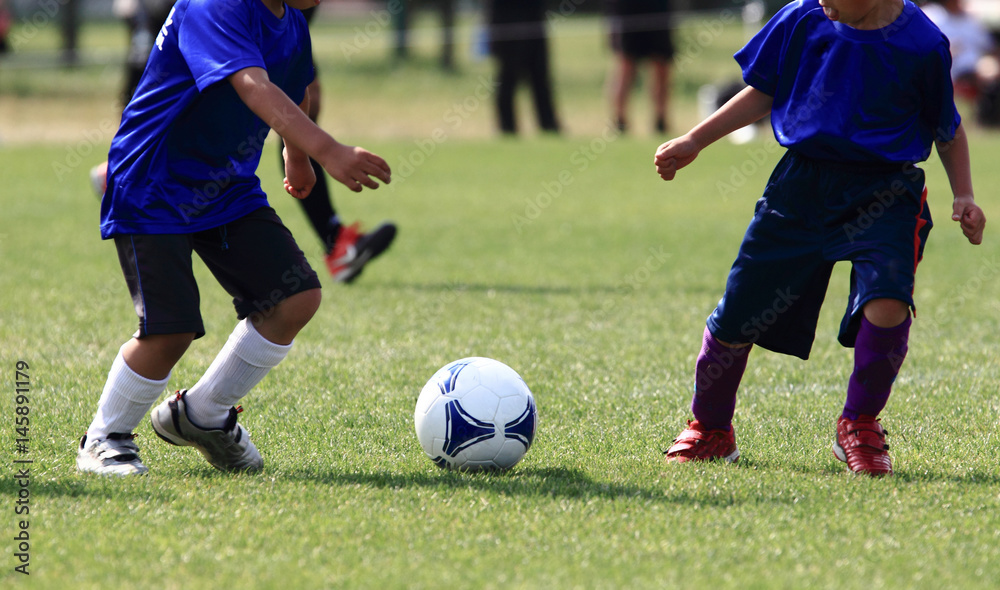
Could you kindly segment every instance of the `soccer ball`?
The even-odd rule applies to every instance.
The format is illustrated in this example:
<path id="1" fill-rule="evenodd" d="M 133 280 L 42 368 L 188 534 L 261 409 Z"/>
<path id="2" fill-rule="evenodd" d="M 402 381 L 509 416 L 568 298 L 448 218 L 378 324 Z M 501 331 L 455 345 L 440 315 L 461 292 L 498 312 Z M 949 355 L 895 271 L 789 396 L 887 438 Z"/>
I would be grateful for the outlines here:
<path id="1" fill-rule="evenodd" d="M 425 453 L 440 467 L 465 471 L 507 470 L 520 461 L 531 446 L 536 431 L 537 411 L 532 393 L 519 374 L 503 363 L 489 358 L 471 357 L 449 363 L 435 373 L 420 392 L 413 415 L 417 437 Z"/>

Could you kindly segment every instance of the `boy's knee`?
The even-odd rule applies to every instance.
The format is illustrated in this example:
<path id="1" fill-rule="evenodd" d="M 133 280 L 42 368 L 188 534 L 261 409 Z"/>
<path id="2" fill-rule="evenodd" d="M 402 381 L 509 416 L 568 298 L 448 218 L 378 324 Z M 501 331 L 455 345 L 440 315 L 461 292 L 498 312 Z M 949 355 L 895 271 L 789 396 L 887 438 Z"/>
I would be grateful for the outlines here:
<path id="1" fill-rule="evenodd" d="M 282 302 L 279 306 L 279 321 L 294 325 L 299 329 L 309 322 L 318 310 L 322 299 L 322 294 L 321 289 L 317 288 L 301 292 L 296 294 Z"/>
<path id="2" fill-rule="evenodd" d="M 320 288 L 315 288 L 298 294 L 303 297 L 301 302 L 297 302 L 301 310 L 304 314 L 308 314 L 310 319 L 319 309 L 322 299 L 322 292 Z"/>
<path id="3" fill-rule="evenodd" d="M 137 346 L 156 350 L 160 354 L 167 356 L 181 356 L 191 344 L 195 338 L 195 333 L 174 333 L 170 334 L 158 334 L 142 336 L 135 340 Z"/>
<path id="4" fill-rule="evenodd" d="M 870 301 L 865 304 L 863 308 L 864 317 L 872 324 L 881 328 L 890 328 L 895 327 L 903 323 L 909 316 L 910 311 L 907 303 L 901 300 L 886 298 L 878 298 Z"/>

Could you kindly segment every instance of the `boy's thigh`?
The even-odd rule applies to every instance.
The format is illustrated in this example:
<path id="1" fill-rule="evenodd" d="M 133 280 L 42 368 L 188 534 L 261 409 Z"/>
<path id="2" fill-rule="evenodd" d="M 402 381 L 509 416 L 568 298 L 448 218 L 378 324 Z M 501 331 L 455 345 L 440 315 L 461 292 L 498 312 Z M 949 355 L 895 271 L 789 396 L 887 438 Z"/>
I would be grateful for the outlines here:
<path id="1" fill-rule="evenodd" d="M 715 338 L 724 342 L 756 344 L 772 351 L 808 358 L 815 335 L 815 328 L 826 292 L 833 266 L 832 262 L 824 258 L 822 235 L 808 225 L 797 222 L 781 211 L 772 209 L 766 202 L 760 206 L 747 232 L 728 277 L 725 294 L 706 323 Z"/>
<path id="2" fill-rule="evenodd" d="M 852 263 L 849 298 L 838 338 L 844 346 L 853 346 L 865 304 L 874 299 L 886 298 L 899 300 L 913 308 L 914 302 L 915 275 L 932 223 L 929 211 L 926 207 L 926 191 L 919 200 L 901 203 L 896 210 L 886 208 L 886 214 L 873 221 L 869 231 L 854 237 L 844 257 Z"/>
<path id="3" fill-rule="evenodd" d="M 124 277 L 131 295 L 135 311 L 139 319 L 139 328 L 134 337 L 140 338 L 147 335 L 194 332 L 200 338 L 205 332 L 200 310 L 200 299 L 198 287 L 192 269 L 192 248 L 189 236 L 174 234 L 159 235 L 153 234 L 132 234 L 128 235 L 116 235 L 114 239 Z"/>
<path id="4" fill-rule="evenodd" d="M 321 288 L 321 282 L 292 236 L 272 208 L 266 207 L 257 210 L 225 226 L 196 234 L 194 248 L 218 281 L 233 298 L 233 304 L 240 319 L 255 314 L 267 315 L 280 303 L 293 295 L 312 289 Z"/>

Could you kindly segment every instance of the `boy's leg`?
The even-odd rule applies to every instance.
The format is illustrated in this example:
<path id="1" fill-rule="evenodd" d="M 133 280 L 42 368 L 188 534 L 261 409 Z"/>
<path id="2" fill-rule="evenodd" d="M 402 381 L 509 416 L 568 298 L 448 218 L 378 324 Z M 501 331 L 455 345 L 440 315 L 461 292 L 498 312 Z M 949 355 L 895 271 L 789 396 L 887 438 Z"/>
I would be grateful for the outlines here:
<path id="1" fill-rule="evenodd" d="M 908 337 L 911 321 L 906 303 L 888 298 L 870 301 L 865 307 L 864 314 L 855 344 L 854 369 L 849 381 L 846 402 L 842 416 L 850 420 L 856 420 L 863 415 L 877 417 L 887 403 L 893 383 L 908 352 Z"/>
<path id="2" fill-rule="evenodd" d="M 263 461 L 249 434 L 236 420 L 241 407 L 234 407 L 262 378 L 288 354 L 294 337 L 318 308 L 320 300 L 318 288 L 293 295 L 276 306 L 272 313 L 261 321 L 260 327 L 278 343 L 268 339 L 255 328 L 251 316 L 240 322 L 208 370 L 191 390 L 178 392 L 176 396 L 166 400 L 152 411 L 151 419 L 155 433 L 170 444 L 196 447 L 211 465 L 222 471 L 257 471 L 263 467 Z"/>
<path id="3" fill-rule="evenodd" d="M 236 420 L 241 409 L 232 406 L 244 396 L 275 366 L 286 356 L 294 338 L 316 312 L 321 300 L 319 280 L 292 236 L 272 209 L 262 208 L 216 231 L 200 232 L 195 238 L 195 249 L 221 284 L 233 297 L 240 323 L 206 373 L 190 391 L 184 390 L 157 406 L 151 414 L 154 431 L 170 444 L 196 447 L 214 467 L 224 471 L 259 470 L 264 464 L 248 433 Z"/>
<path id="4" fill-rule="evenodd" d="M 95 418 L 87 430 L 87 436 L 92 441 L 100 440 L 111 434 L 131 434 L 167 385 L 172 368 L 193 340 L 193 334 L 147 336 L 140 339 L 134 338 L 123 345 L 113 363 L 102 393 Z"/>
<path id="5" fill-rule="evenodd" d="M 318 308 L 320 300 L 320 290 L 314 289 L 291 296 L 279 304 L 267 315 L 252 315 L 239 322 L 213 363 L 202 377 L 187 393 L 187 410 L 189 419 L 195 424 L 203 428 L 221 428 L 227 421 L 231 408 L 265 377 L 269 371 L 280 363 L 290 351 L 294 337 L 309 320 Z"/>
<path id="6" fill-rule="evenodd" d="M 121 347 L 108 375 L 95 416 L 80 444 L 77 460 L 79 470 L 104 474 L 123 475 L 145 473 L 147 469 L 138 458 L 138 449 L 132 441 L 132 433 L 165 387 L 173 367 L 196 337 L 204 332 L 198 308 L 198 290 L 191 271 L 190 246 L 187 236 L 167 235 L 123 235 L 114 237 L 121 267 L 139 319 L 140 329 L 136 336 Z"/>
<path id="7" fill-rule="evenodd" d="M 878 419 L 889 398 L 893 384 L 907 353 L 916 270 L 929 232 L 933 225 L 926 203 L 927 191 L 919 168 L 884 177 L 876 186 L 844 193 L 847 197 L 856 193 L 856 198 L 845 202 L 844 208 L 852 218 L 856 211 L 859 219 L 844 226 L 866 229 L 844 236 L 844 243 L 836 246 L 852 264 L 851 289 L 838 340 L 845 346 L 854 346 L 854 368 L 848 383 L 845 405 L 837 422 L 833 452 L 852 472 L 878 476 L 893 474 L 885 430 Z M 885 202 L 884 214 L 864 219 L 860 217 Z"/>
<path id="8" fill-rule="evenodd" d="M 836 457 L 847 464 L 851 471 L 876 476 L 892 474 L 892 466 L 885 438 L 887 433 L 878 420 L 878 416 L 887 403 L 892 386 L 908 350 L 908 336 L 911 323 L 908 305 L 904 302 L 891 299 L 875 299 L 866 304 L 856 339 L 854 370 L 849 380 L 846 403 L 837 424 L 837 433 L 833 451 Z"/>
<path id="9" fill-rule="evenodd" d="M 729 430 L 735 409 L 737 390 L 746 367 L 749 353 L 752 345 L 728 346 L 716 340 L 706 327 L 704 334 L 703 345 L 696 362 L 695 387 L 691 408 L 696 420 L 707 429 L 716 429 Z"/>
<path id="10" fill-rule="evenodd" d="M 735 408 L 737 390 L 746 366 L 749 353 L 752 345 L 728 346 L 715 339 L 706 327 L 701 351 L 696 362 L 695 387 L 691 408 L 695 418 L 677 438 L 665 454 L 667 461 L 674 462 L 720 459 L 733 463 L 740 457 L 731 423 Z"/>

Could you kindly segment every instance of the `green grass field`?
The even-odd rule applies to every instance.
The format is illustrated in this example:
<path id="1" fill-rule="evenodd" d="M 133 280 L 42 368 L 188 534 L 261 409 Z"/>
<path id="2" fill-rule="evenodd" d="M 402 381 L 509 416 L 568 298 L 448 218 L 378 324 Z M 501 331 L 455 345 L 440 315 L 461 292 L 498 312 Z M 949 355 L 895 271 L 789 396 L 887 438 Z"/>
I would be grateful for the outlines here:
<path id="1" fill-rule="evenodd" d="M 389 67 L 382 44 L 345 64 L 342 46 L 366 20 L 343 21 L 324 20 L 316 37 L 326 92 L 323 122 L 334 134 L 385 156 L 396 172 L 393 185 L 358 196 L 336 187 L 337 206 L 348 219 L 395 219 L 401 230 L 395 246 L 350 288 L 326 282 L 322 307 L 285 362 L 245 399 L 242 419 L 266 459 L 263 474 L 234 476 L 215 472 L 196 452 L 160 443 L 146 421 L 137 432 L 149 476 L 125 481 L 82 476 L 75 471 L 75 445 L 91 419 L 111 361 L 136 324 L 112 244 L 98 239 L 99 202 L 90 192 L 86 170 L 101 160 L 111 135 L 93 135 L 114 112 L 117 62 L 98 60 L 74 71 L 24 66 L 3 70 L 0 94 L 3 225 L 0 231 L 0 367 L 6 375 L 0 410 L 3 588 L 667 588 L 992 589 L 1000 579 L 999 355 L 1000 244 L 989 224 L 984 245 L 972 248 L 950 218 L 950 190 L 936 157 L 926 164 L 936 226 L 919 270 L 910 352 L 884 415 L 897 473 L 884 481 L 851 476 L 829 451 L 853 356 L 834 341 L 846 297 L 848 266 L 836 270 L 810 362 L 756 350 L 742 385 L 735 423 L 742 456 L 739 465 L 664 465 L 661 454 L 687 419 L 694 364 L 703 330 L 777 152 L 766 140 L 740 146 L 720 141 L 669 185 L 658 179 L 650 162 L 659 139 L 644 132 L 622 137 L 608 130 L 602 88 L 606 59 L 598 21 L 577 17 L 554 23 L 558 94 L 569 132 L 564 137 L 493 138 L 491 105 L 483 101 L 455 126 L 447 119 L 491 70 L 461 53 L 462 73 L 445 75 L 434 68 L 434 33 L 422 37 L 413 64 Z M 518 370 L 535 393 L 541 420 L 531 453 L 508 474 L 458 474 L 439 470 L 422 454 L 412 428 L 413 403 L 426 380 L 447 361 L 474 355 L 497 358 Z M 212 360 L 236 322 L 228 297 L 198 262 L 207 330 L 172 373 L 171 390 L 192 385 Z M 694 90 L 714 76 L 737 74 L 728 57 L 743 35 L 731 26 L 675 78 L 677 129 L 695 122 Z M 1000 218 L 999 135 L 971 130 L 976 195 L 992 224 Z M 318 267 L 321 252 L 296 204 L 283 193 L 273 145 L 260 170 L 275 207 Z M 16 452 L 16 366 L 29 365 L 29 453 Z M 95 56 L 117 49 L 119 28 L 96 24 L 84 38 Z M 42 35 L 4 65 L 42 64 L 55 37 Z M 29 522 L 30 577 L 15 572 L 21 520 Z M 36 101 L 76 109 L 68 117 L 31 106 Z M 682 41 L 712 23 L 688 22 Z M 27 489 L 13 476 L 31 460 Z M 446 139 L 427 143 L 438 128 Z"/>

